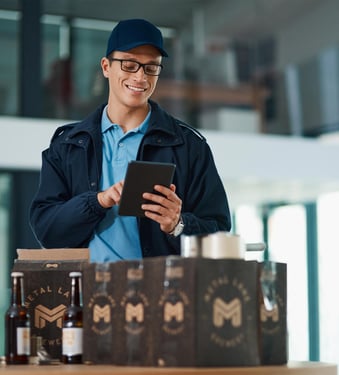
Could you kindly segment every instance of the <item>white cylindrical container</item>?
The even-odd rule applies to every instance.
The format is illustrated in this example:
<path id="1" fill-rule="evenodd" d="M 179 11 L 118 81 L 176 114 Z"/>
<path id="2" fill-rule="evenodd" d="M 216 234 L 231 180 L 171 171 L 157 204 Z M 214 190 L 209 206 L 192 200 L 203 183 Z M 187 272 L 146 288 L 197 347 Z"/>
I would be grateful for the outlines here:
<path id="1" fill-rule="evenodd" d="M 182 234 L 180 237 L 181 245 L 181 256 L 184 257 L 201 257 L 202 255 L 202 250 L 201 246 L 202 240 L 202 236 L 196 235 L 186 235 Z"/>
<path id="2" fill-rule="evenodd" d="M 245 254 L 246 246 L 242 239 L 239 235 L 233 234 L 226 232 L 217 232 L 204 237 L 203 236 L 202 243 L 202 256 L 206 258 L 221 259 L 226 258 L 241 259 L 245 259 Z"/>

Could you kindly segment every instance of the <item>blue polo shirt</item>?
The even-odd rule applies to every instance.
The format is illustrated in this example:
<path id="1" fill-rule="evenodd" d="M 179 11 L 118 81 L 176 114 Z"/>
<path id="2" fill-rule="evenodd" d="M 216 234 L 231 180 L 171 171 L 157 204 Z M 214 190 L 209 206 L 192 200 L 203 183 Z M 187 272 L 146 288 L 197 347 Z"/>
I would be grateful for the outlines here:
<path id="1" fill-rule="evenodd" d="M 142 258 L 142 254 L 136 217 L 118 216 L 118 206 L 113 206 L 107 213 L 104 219 L 100 222 L 95 231 L 95 234 L 89 245 L 91 256 L 91 262 L 108 262 L 126 259 L 138 259 Z M 103 147 L 102 178 L 100 184 L 100 189 L 105 190 L 110 186 L 124 179 L 129 161 L 135 160 L 140 143 L 148 127 L 151 109 L 143 122 L 136 128 L 124 133 L 119 125 L 111 123 L 107 115 L 107 105 L 102 114 L 101 127 L 102 131 Z"/>

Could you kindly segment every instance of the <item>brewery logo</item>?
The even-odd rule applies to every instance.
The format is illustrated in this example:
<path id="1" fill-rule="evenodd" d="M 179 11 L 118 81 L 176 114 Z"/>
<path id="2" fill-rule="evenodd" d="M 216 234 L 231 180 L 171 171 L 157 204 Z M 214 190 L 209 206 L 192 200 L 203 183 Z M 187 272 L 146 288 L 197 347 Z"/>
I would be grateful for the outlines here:
<path id="1" fill-rule="evenodd" d="M 111 319 L 110 310 L 110 306 L 107 304 L 102 307 L 96 304 L 93 307 L 93 322 L 97 323 L 101 321 L 102 320 L 106 323 L 110 323 Z"/>
<path id="2" fill-rule="evenodd" d="M 91 313 L 91 324 L 90 329 L 96 334 L 102 336 L 108 334 L 112 329 L 112 321 L 113 313 L 116 303 L 113 297 L 104 292 L 93 293 L 87 305 L 89 310 Z"/>
<path id="3" fill-rule="evenodd" d="M 172 321 L 173 320 L 179 322 L 177 323 L 182 323 L 184 320 L 184 305 L 181 301 L 174 304 L 170 302 L 165 302 L 164 307 L 164 312 L 163 316 L 164 322 L 168 323 Z"/>
<path id="4" fill-rule="evenodd" d="M 224 302 L 221 298 L 215 298 L 213 305 L 213 323 L 215 327 L 222 327 L 225 321 L 230 320 L 232 327 L 240 327 L 242 323 L 242 308 L 241 302 L 238 297 L 234 299 L 228 303 Z"/>
<path id="5" fill-rule="evenodd" d="M 30 309 L 34 309 L 37 304 L 51 307 L 50 301 L 54 301 L 55 298 L 59 301 L 65 301 L 65 304 L 68 305 L 70 298 L 70 289 L 64 289 L 64 287 L 60 286 L 52 288 L 49 284 L 44 286 L 40 286 L 36 288 L 29 290 L 26 296 L 25 303 L 26 308 Z"/>
<path id="6" fill-rule="evenodd" d="M 111 275 L 109 271 L 99 271 L 95 272 L 95 282 L 102 283 L 106 283 L 111 281 Z"/>
<path id="7" fill-rule="evenodd" d="M 141 267 L 137 268 L 129 268 L 127 271 L 127 280 L 131 282 L 136 281 L 134 282 L 141 281 L 143 278 L 143 269 L 141 264 L 137 265 Z"/>
<path id="8" fill-rule="evenodd" d="M 170 335 L 177 335 L 183 332 L 185 327 L 185 306 L 189 306 L 189 299 L 185 292 L 177 288 L 169 288 L 164 290 L 164 292 L 160 298 L 158 305 L 162 308 L 162 328 L 164 332 Z"/>
<path id="9" fill-rule="evenodd" d="M 143 264 L 137 261 L 130 264 L 126 272 L 126 290 L 120 302 L 124 316 L 124 328 L 127 333 L 133 335 L 140 335 L 145 329 L 145 316 L 149 305 L 149 301 L 146 295 L 142 291 L 144 273 Z"/>
<path id="10" fill-rule="evenodd" d="M 167 280 L 174 279 L 182 279 L 184 275 L 184 268 L 181 266 L 176 266 L 178 267 L 172 266 L 167 266 L 165 270 L 165 277 Z"/>
<path id="11" fill-rule="evenodd" d="M 149 305 L 149 301 L 146 295 L 137 288 L 133 287 L 128 290 L 123 297 L 120 304 L 124 311 L 124 317 L 125 323 L 124 328 L 127 333 L 134 335 L 138 335 L 145 330 L 145 318 L 146 310 Z"/>
<path id="12" fill-rule="evenodd" d="M 265 304 L 262 301 L 260 308 L 260 318 L 262 325 L 262 333 L 269 335 L 274 335 L 285 329 L 283 325 L 285 320 L 284 317 L 285 313 L 284 312 L 286 309 L 286 305 L 283 298 L 282 298 L 277 293 L 275 297 L 275 302 L 270 310 L 266 308 Z"/>
<path id="13" fill-rule="evenodd" d="M 128 323 L 132 322 L 135 318 L 136 322 L 140 323 L 144 322 L 144 308 L 142 303 L 138 303 L 137 305 L 134 305 L 130 302 L 126 304 L 125 315 L 125 321 Z"/>
<path id="14" fill-rule="evenodd" d="M 272 322 L 278 322 L 279 320 L 279 309 L 277 304 L 276 303 L 272 306 L 274 307 L 270 310 L 266 309 L 265 305 L 263 303 L 261 306 L 260 316 L 262 322 L 266 322 L 269 318 L 270 320 L 271 318 Z"/>
<path id="15" fill-rule="evenodd" d="M 186 308 L 189 304 L 189 299 L 185 292 L 182 290 L 181 285 L 184 275 L 184 267 L 181 265 L 176 265 L 177 259 L 168 259 L 165 270 L 164 290 L 159 300 L 158 304 L 162 309 L 162 330 L 167 334 L 174 336 L 183 332 L 185 328 L 185 312 Z"/>
<path id="16" fill-rule="evenodd" d="M 50 309 L 42 305 L 37 305 L 34 311 L 34 326 L 37 328 L 41 329 L 45 327 L 47 322 L 49 323 L 56 322 L 56 326 L 61 329 L 62 327 L 62 319 L 66 306 L 62 304 L 52 309 Z"/>
<path id="17" fill-rule="evenodd" d="M 206 308 L 210 315 L 209 320 L 210 340 L 219 347 L 227 348 L 236 347 L 244 343 L 245 338 L 244 333 L 246 332 L 247 324 L 251 324 L 255 318 L 252 314 L 252 310 L 246 306 L 253 300 L 247 286 L 243 281 L 236 277 L 230 278 L 226 274 L 211 281 L 208 285 L 203 296 Z"/>
<path id="18" fill-rule="evenodd" d="M 62 319 L 63 313 L 70 300 L 70 290 L 61 285 L 41 284 L 41 277 L 37 280 L 33 276 L 28 284 L 30 287 L 27 291 L 25 298 L 25 305 L 33 319 L 31 330 L 31 335 L 43 336 L 43 344 L 47 351 L 54 357 L 59 357 L 61 349 Z"/>

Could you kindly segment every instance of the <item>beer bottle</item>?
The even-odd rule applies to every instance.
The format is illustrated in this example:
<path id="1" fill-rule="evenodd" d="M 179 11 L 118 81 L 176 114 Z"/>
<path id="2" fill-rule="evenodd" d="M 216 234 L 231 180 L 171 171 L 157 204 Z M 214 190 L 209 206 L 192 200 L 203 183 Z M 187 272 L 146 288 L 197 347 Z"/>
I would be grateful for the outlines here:
<path id="1" fill-rule="evenodd" d="M 147 299 L 142 290 L 144 273 L 143 265 L 142 261 L 136 260 L 131 260 L 127 262 L 127 281 L 124 305 L 125 309 L 125 322 L 124 327 L 126 334 L 126 348 L 125 352 L 127 356 L 125 365 L 126 364 L 130 366 L 139 366 L 145 363 L 145 322 L 144 315 L 148 304 Z"/>
<path id="2" fill-rule="evenodd" d="M 24 289 L 23 282 L 24 274 L 21 272 L 12 272 L 11 275 L 12 290 L 11 297 L 11 304 L 6 313 L 5 318 L 5 348 L 6 364 L 29 364 L 30 348 L 30 318 L 27 309 L 24 305 Z"/>
<path id="3" fill-rule="evenodd" d="M 160 299 L 162 308 L 162 315 L 161 328 L 158 334 L 159 335 L 158 354 L 157 362 L 159 366 L 179 366 L 182 364 L 187 365 L 186 359 L 189 361 L 189 355 L 186 357 L 186 349 L 183 349 L 183 344 L 188 338 L 185 334 L 185 309 L 188 299 L 183 291 L 184 265 L 184 259 L 177 256 L 168 256 L 165 261 L 165 265 L 162 294 Z"/>
<path id="4" fill-rule="evenodd" d="M 82 298 L 81 280 L 82 276 L 81 272 L 71 272 L 69 275 L 71 279 L 71 299 L 70 304 L 66 309 L 63 316 L 62 337 L 62 362 L 66 364 L 77 364 L 82 363 L 83 343 L 83 321 Z"/>

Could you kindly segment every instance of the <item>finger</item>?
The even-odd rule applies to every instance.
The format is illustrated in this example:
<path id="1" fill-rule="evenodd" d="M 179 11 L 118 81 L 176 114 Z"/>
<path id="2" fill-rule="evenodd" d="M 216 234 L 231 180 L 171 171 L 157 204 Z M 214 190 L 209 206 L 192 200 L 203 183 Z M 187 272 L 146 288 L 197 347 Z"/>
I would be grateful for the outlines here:
<path id="1" fill-rule="evenodd" d="M 165 207 L 171 207 L 172 204 L 173 206 L 173 202 L 171 201 L 165 196 L 157 194 L 148 193 L 144 193 L 143 196 L 143 198 L 147 201 L 161 205 Z"/>
<path id="2" fill-rule="evenodd" d="M 117 183 L 110 187 L 109 192 L 111 197 L 115 202 L 115 204 L 118 204 L 120 201 L 122 191 L 123 187 L 123 183 L 121 181 Z"/>
<path id="3" fill-rule="evenodd" d="M 116 189 L 119 194 L 120 195 L 121 195 L 123 188 L 124 182 L 123 180 L 114 185 Z"/>
<path id="4" fill-rule="evenodd" d="M 143 204 L 142 207 L 143 210 L 155 213 L 160 216 L 166 217 L 168 216 L 168 212 L 169 210 L 165 207 L 159 204 L 151 204 L 147 203 L 149 204 Z"/>
<path id="5" fill-rule="evenodd" d="M 175 193 L 175 185 L 171 184 L 171 186 L 169 188 L 161 185 L 156 185 L 154 186 L 154 190 L 169 198 L 170 200 L 170 197 L 174 197 Z"/>
<path id="6" fill-rule="evenodd" d="M 150 219 L 151 219 L 156 222 L 160 225 L 161 230 L 167 233 L 170 232 L 173 227 L 173 220 L 168 217 L 160 215 L 157 213 L 156 213 L 149 211 L 145 211 L 145 216 Z"/>
<path id="7" fill-rule="evenodd" d="M 149 200 L 154 201 L 161 204 L 166 204 L 163 200 L 164 198 L 171 202 L 173 202 L 177 204 L 180 204 L 181 200 L 180 199 L 171 189 L 164 187 L 160 185 L 155 185 L 154 189 L 160 193 L 161 194 L 145 193 L 143 194 L 143 198 Z"/>
<path id="8" fill-rule="evenodd" d="M 150 212 L 153 213 L 157 216 L 156 221 L 162 224 L 168 224 L 172 226 L 172 227 L 178 222 L 181 212 L 181 206 L 173 204 L 170 208 L 157 204 L 144 203 L 141 208 L 146 212 Z"/>

